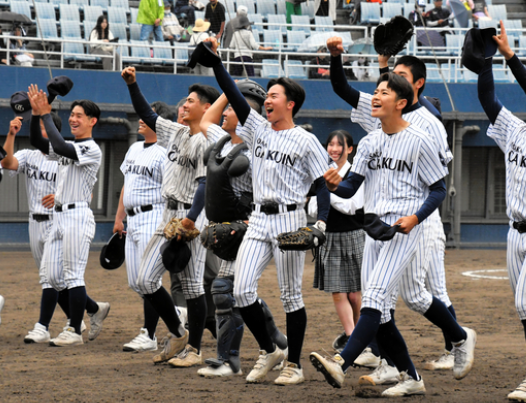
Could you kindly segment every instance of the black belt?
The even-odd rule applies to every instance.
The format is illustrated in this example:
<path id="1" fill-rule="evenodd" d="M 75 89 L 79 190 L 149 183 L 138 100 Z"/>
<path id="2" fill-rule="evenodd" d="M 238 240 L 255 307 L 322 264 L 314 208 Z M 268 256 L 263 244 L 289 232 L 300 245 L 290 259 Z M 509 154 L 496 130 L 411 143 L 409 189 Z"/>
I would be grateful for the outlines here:
<path id="1" fill-rule="evenodd" d="M 513 228 L 517 230 L 521 234 L 526 232 L 526 221 L 521 221 L 519 222 L 513 222 Z"/>
<path id="2" fill-rule="evenodd" d="M 38 214 L 32 214 L 33 221 L 34 220 L 38 222 L 42 222 L 51 220 L 50 219 L 50 215 Z"/>
<path id="3" fill-rule="evenodd" d="M 179 202 L 179 201 L 171 199 L 169 199 L 167 204 L 167 208 L 171 210 L 179 210 L 179 205 L 183 205 L 184 207 L 184 209 L 190 209 L 192 206 L 192 204 Z"/>
<path id="4" fill-rule="evenodd" d="M 76 205 L 75 203 L 71 203 L 66 205 L 65 206 L 67 210 L 72 209 L 73 209 L 77 206 Z M 63 210 L 63 205 L 55 205 L 55 211 L 60 212 L 64 211 Z"/>
<path id="5" fill-rule="evenodd" d="M 279 214 L 280 212 L 278 203 L 268 203 L 260 205 L 260 211 L 268 215 L 270 215 Z M 287 212 L 294 211 L 297 209 L 297 205 L 295 204 L 285 205 Z M 253 206 L 253 210 L 256 210 L 256 206 L 254 204 Z"/>
<path id="6" fill-rule="evenodd" d="M 153 205 L 149 204 L 151 205 L 145 205 L 130 209 L 127 209 L 126 212 L 129 217 L 132 217 L 138 214 L 143 212 L 152 211 L 153 209 Z"/>

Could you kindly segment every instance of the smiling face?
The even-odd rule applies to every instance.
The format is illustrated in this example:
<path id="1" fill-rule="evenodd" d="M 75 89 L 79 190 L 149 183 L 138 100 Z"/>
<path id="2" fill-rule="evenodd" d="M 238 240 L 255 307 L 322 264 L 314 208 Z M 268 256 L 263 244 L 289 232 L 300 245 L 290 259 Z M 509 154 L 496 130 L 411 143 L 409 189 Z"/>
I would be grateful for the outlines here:
<path id="1" fill-rule="evenodd" d="M 83 107 L 77 104 L 72 110 L 70 114 L 69 121 L 71 132 L 73 136 L 77 139 L 91 137 L 92 128 L 94 127 L 97 122 L 97 119 L 86 115 Z"/>
<path id="2" fill-rule="evenodd" d="M 183 106 L 183 121 L 188 125 L 194 122 L 200 123 L 202 117 L 210 105 L 209 103 L 201 103 L 196 92 L 193 92 L 189 94 L 185 103 Z"/>
<path id="3" fill-rule="evenodd" d="M 104 30 L 108 27 L 108 23 L 106 19 L 104 19 L 101 24 L 101 28 Z"/>
<path id="4" fill-rule="evenodd" d="M 236 128 L 239 121 L 236 114 L 233 109 L 229 104 L 225 109 L 222 115 L 223 117 L 222 129 L 227 132 L 230 133 L 235 133 Z"/>
<path id="5" fill-rule="evenodd" d="M 407 104 L 407 99 L 398 99 L 398 96 L 395 91 L 387 87 L 388 83 L 387 81 L 382 81 L 375 90 L 372 100 L 372 111 L 371 116 L 381 119 L 388 117 L 397 112 L 400 113 Z"/>
<path id="6" fill-rule="evenodd" d="M 284 87 L 282 85 L 276 84 L 268 90 L 266 99 L 264 105 L 267 115 L 268 122 L 275 123 L 286 118 L 287 117 L 292 114 L 292 111 L 295 103 L 292 101 L 288 101 L 286 96 Z"/>
<path id="7" fill-rule="evenodd" d="M 341 161 L 347 160 L 349 154 L 352 150 L 352 146 L 350 149 L 345 142 L 342 144 L 337 136 L 333 136 L 331 140 L 327 145 L 327 151 L 332 160 L 337 163 Z"/>

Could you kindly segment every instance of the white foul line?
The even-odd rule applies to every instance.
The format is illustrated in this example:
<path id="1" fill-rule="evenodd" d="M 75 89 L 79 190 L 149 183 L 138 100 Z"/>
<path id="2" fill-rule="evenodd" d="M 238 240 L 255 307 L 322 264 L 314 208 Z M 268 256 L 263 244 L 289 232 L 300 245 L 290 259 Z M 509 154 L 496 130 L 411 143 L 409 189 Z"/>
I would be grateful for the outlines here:
<path id="1" fill-rule="evenodd" d="M 507 269 L 487 269 L 489 270 L 485 270 L 467 271 L 462 273 L 462 275 L 469 277 L 484 279 L 499 280 L 509 280 L 508 276 L 501 276 L 485 275 L 481 273 L 489 273 L 506 272 L 507 274 Z"/>

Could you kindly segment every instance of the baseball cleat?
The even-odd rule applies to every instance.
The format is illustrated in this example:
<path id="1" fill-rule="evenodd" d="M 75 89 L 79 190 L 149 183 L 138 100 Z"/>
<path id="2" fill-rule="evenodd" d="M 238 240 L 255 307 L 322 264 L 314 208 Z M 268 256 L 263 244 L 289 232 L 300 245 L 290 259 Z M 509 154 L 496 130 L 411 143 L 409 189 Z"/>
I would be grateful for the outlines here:
<path id="1" fill-rule="evenodd" d="M 169 332 L 167 336 L 163 339 L 161 343 L 164 349 L 158 354 L 153 357 L 154 364 L 165 362 L 169 360 L 181 352 L 185 347 L 188 341 L 189 332 L 185 328 L 185 334 L 178 338 L 173 334 Z"/>
<path id="2" fill-rule="evenodd" d="M 430 361 L 425 364 L 424 369 L 432 371 L 435 370 L 449 370 L 453 369 L 454 365 L 454 356 L 450 351 L 445 350 L 444 354 L 440 356 L 437 360 Z"/>
<path id="3" fill-rule="evenodd" d="M 84 333 L 87 329 L 87 327 L 84 321 L 84 319 L 81 323 L 81 333 Z M 66 325 L 64 329 L 68 327 L 70 327 L 70 319 L 68 319 Z"/>
<path id="4" fill-rule="evenodd" d="M 82 336 L 76 333 L 74 328 L 68 327 L 63 330 L 56 338 L 50 340 L 50 345 L 53 346 L 61 346 L 59 347 L 68 346 L 79 345 L 83 344 L 83 340 Z"/>
<path id="5" fill-rule="evenodd" d="M 105 302 L 97 302 L 99 309 L 96 313 L 92 314 L 87 313 L 90 318 L 90 329 L 88 334 L 88 338 L 91 342 L 96 339 L 100 333 L 102 329 L 102 323 L 107 317 L 110 310 L 110 304 Z"/>
<path id="6" fill-rule="evenodd" d="M 0 314 L 3 308 L 5 303 L 5 299 L 4 297 L 0 295 Z M 0 319 L 0 324 L 1 322 L 1 317 Z"/>
<path id="7" fill-rule="evenodd" d="M 277 371 L 281 372 L 283 370 L 285 363 L 288 358 L 288 348 L 287 346 L 284 350 L 283 348 L 284 357 L 283 361 L 282 361 L 276 365 L 272 368 L 272 371 Z M 280 347 L 278 346 L 277 346 L 278 348 Z"/>
<path id="8" fill-rule="evenodd" d="M 369 375 L 364 375 L 359 378 L 359 385 L 373 385 L 371 386 L 386 384 L 394 384 L 398 382 L 400 378 L 400 374 L 396 367 L 389 366 L 385 359 L 382 359 L 379 366 Z"/>
<path id="9" fill-rule="evenodd" d="M 382 397 L 397 397 L 415 395 L 420 395 L 425 394 L 426 390 L 422 377 L 419 381 L 416 381 L 410 376 L 405 372 L 400 373 L 399 383 L 398 384 L 382 392 Z"/>
<path id="10" fill-rule="evenodd" d="M 183 350 L 177 355 L 173 358 L 168 361 L 168 364 L 173 367 L 179 367 L 177 368 L 187 367 L 191 367 L 197 365 L 202 365 L 203 363 L 202 356 L 200 352 L 189 344 L 187 344 Z"/>
<path id="11" fill-rule="evenodd" d="M 319 354 L 315 352 L 310 354 L 310 360 L 312 364 L 318 371 L 323 373 L 327 382 L 334 388 L 341 388 L 345 378 L 345 374 L 343 371 L 342 366 L 345 362 L 343 358 L 338 354 L 332 357 L 323 357 Z"/>
<path id="12" fill-rule="evenodd" d="M 41 323 L 36 323 L 33 329 L 28 332 L 24 339 L 24 343 L 28 344 L 37 343 L 48 343 L 50 340 L 50 334 L 46 327 L 40 324 Z"/>
<path id="13" fill-rule="evenodd" d="M 299 368 L 296 364 L 289 362 L 285 362 L 284 367 L 279 376 L 274 382 L 275 384 L 284 386 L 289 385 L 293 385 L 302 383 L 306 380 L 303 375 L 303 370 Z"/>
<path id="14" fill-rule="evenodd" d="M 175 309 L 181 323 L 183 327 L 186 327 L 188 317 L 187 308 L 183 307 L 178 307 L 180 306 L 175 305 Z"/>
<path id="15" fill-rule="evenodd" d="M 454 369 L 453 367 L 454 377 L 458 380 L 463 379 L 470 371 L 472 368 L 474 360 L 474 353 L 476 342 L 477 335 L 475 331 L 467 327 L 463 327 L 467 334 L 467 338 L 463 341 L 455 346 L 455 342 L 453 350 L 454 358 Z"/>
<path id="16" fill-rule="evenodd" d="M 234 372 L 228 363 L 225 363 L 219 367 L 209 366 L 202 368 L 197 371 L 198 375 L 209 378 L 218 377 L 228 377 L 236 375 L 242 375 L 243 373 L 241 369 L 237 372 Z"/>
<path id="17" fill-rule="evenodd" d="M 508 394 L 507 398 L 510 400 L 522 401 L 526 402 L 526 380 L 524 380 L 514 391 L 509 394 Z"/>
<path id="18" fill-rule="evenodd" d="M 345 332 L 343 332 L 338 336 L 336 338 L 332 344 L 333 349 L 334 349 L 340 353 L 342 352 L 346 345 L 348 341 L 350 336 L 347 336 Z"/>
<path id="19" fill-rule="evenodd" d="M 139 335 L 135 337 L 132 341 L 123 345 L 123 351 L 130 352 L 156 351 L 158 348 L 157 343 L 157 339 L 155 338 L 152 340 L 149 336 L 147 329 L 141 327 Z"/>
<path id="20" fill-rule="evenodd" d="M 265 350 L 260 350 L 258 359 L 255 365 L 247 377 L 246 380 L 247 383 L 257 383 L 263 380 L 266 376 L 269 371 L 276 365 L 285 359 L 284 351 L 280 349 L 276 346 L 274 352 L 268 354 Z"/>
<path id="21" fill-rule="evenodd" d="M 354 365 L 357 366 L 371 368 L 377 368 L 380 363 L 381 358 L 374 355 L 372 352 L 371 348 L 367 347 L 366 347 L 362 353 L 358 356 L 354 362 Z"/>

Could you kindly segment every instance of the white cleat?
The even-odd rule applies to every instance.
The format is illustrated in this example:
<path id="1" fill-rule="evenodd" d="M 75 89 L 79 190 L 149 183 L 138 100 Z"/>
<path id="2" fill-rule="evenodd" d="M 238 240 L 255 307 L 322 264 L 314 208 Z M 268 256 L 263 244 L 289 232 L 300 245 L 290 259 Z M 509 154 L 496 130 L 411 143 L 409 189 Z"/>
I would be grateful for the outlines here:
<path id="1" fill-rule="evenodd" d="M 274 353 L 267 353 L 263 350 L 260 350 L 260 354 L 258 359 L 254 367 L 247 377 L 246 379 L 247 383 L 257 383 L 261 381 L 265 378 L 267 374 L 273 367 L 285 359 L 284 351 L 280 349 L 276 346 Z"/>
<path id="2" fill-rule="evenodd" d="M 87 327 L 84 321 L 84 319 L 81 323 L 81 333 L 84 333 L 87 329 Z M 70 327 L 70 319 L 68 319 L 66 325 L 64 329 L 68 327 Z"/>
<path id="3" fill-rule="evenodd" d="M 338 354 L 332 357 L 324 357 L 314 351 L 309 357 L 312 364 L 316 369 L 324 375 L 326 380 L 332 387 L 337 388 L 341 388 L 345 378 L 345 374 L 343 371 L 342 366 L 345 362 L 343 358 Z"/>
<path id="4" fill-rule="evenodd" d="M 37 343 L 48 343 L 50 340 L 50 334 L 46 327 L 40 324 L 41 323 L 36 323 L 33 329 L 28 332 L 24 339 L 24 343 L 28 344 Z"/>
<path id="5" fill-rule="evenodd" d="M 74 328 L 68 327 L 61 332 L 56 338 L 50 340 L 50 346 L 59 346 L 61 347 L 66 346 L 70 346 L 79 345 L 83 344 L 83 340 L 82 335 L 76 334 Z"/>
<path id="6" fill-rule="evenodd" d="M 371 386 L 386 384 L 394 384 L 398 382 L 400 378 L 400 374 L 396 367 L 389 366 L 386 360 L 382 358 L 380 365 L 369 375 L 364 375 L 359 378 L 359 385 L 373 385 Z"/>
<path id="7" fill-rule="evenodd" d="M 526 402 L 526 380 L 524 380 L 514 391 L 509 394 L 508 394 L 507 398 L 510 400 L 521 401 Z"/>
<path id="8" fill-rule="evenodd" d="M 123 345 L 123 351 L 130 352 L 156 351 L 158 349 L 157 340 L 155 336 L 153 340 L 149 337 L 148 329 L 142 328 L 141 327 L 139 335 L 135 337 L 132 341 Z"/>
<path id="9" fill-rule="evenodd" d="M 279 377 L 274 381 L 275 384 L 285 386 L 290 385 L 294 385 L 302 383 L 306 380 L 303 375 L 303 370 L 299 368 L 296 364 L 285 361 L 284 368 L 281 372 Z"/>
<path id="10" fill-rule="evenodd" d="M 454 377 L 458 380 L 462 379 L 469 373 L 472 368 L 474 360 L 474 353 L 476 342 L 477 335 L 475 331 L 469 328 L 463 327 L 467 334 L 467 338 L 463 342 L 459 343 L 453 348 L 454 360 L 454 367 L 453 369 Z"/>
<path id="11" fill-rule="evenodd" d="M 100 333 L 102 329 L 102 324 L 106 317 L 107 317 L 110 310 L 110 304 L 105 302 L 97 302 L 99 309 L 96 313 L 92 314 L 87 313 L 90 318 L 90 329 L 88 335 L 88 339 L 91 341 L 95 340 Z"/>
<path id="12" fill-rule="evenodd" d="M 416 381 L 405 372 L 402 372 L 400 375 L 399 383 L 396 385 L 382 392 L 382 397 L 398 397 L 414 395 L 420 395 L 425 394 L 426 390 L 422 377 L 420 381 Z"/>
<path id="13" fill-rule="evenodd" d="M 364 350 L 356 359 L 354 362 L 354 365 L 362 367 L 373 368 L 379 367 L 381 358 L 374 355 L 372 352 L 371 348 L 368 347 L 364 349 Z"/>
<path id="14" fill-rule="evenodd" d="M 204 368 L 199 369 L 197 372 L 200 376 L 208 378 L 221 377 L 228 377 L 238 375 L 242 375 L 243 373 L 241 369 L 237 372 L 234 372 L 228 363 L 224 363 L 224 364 L 218 367 L 209 366 Z"/>
<path id="15" fill-rule="evenodd" d="M 444 354 L 440 356 L 437 360 L 430 361 L 425 364 L 424 369 L 432 371 L 437 370 L 450 370 L 454 368 L 454 356 L 450 351 L 445 350 Z"/>

